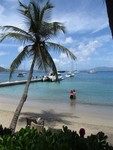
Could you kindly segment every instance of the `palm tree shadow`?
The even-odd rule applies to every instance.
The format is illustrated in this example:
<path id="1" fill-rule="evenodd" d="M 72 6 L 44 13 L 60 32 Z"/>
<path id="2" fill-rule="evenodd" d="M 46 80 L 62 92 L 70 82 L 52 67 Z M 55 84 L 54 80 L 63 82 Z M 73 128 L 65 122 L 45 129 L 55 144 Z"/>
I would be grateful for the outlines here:
<path id="1" fill-rule="evenodd" d="M 73 124 L 74 123 L 70 121 L 69 122 L 67 118 L 76 118 L 74 119 L 78 118 L 77 116 L 73 116 L 73 114 L 71 113 L 57 113 L 53 110 L 44 111 L 43 109 L 42 113 L 25 112 L 22 112 L 19 119 L 19 123 L 23 123 L 26 122 L 26 118 L 37 118 L 41 117 L 43 119 L 46 126 L 50 126 L 55 127 L 57 123 L 58 124 L 69 125 Z"/>

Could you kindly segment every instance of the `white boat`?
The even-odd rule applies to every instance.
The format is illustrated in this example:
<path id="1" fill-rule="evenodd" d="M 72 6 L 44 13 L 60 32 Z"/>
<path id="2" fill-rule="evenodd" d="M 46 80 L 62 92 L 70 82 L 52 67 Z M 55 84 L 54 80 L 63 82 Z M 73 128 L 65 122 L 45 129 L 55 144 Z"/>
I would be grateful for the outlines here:
<path id="1" fill-rule="evenodd" d="M 24 73 L 23 72 L 19 72 L 17 76 L 18 77 L 24 77 Z"/>
<path id="2" fill-rule="evenodd" d="M 76 70 L 72 72 L 75 74 L 78 74 L 79 72 L 80 71 Z"/>
<path id="3" fill-rule="evenodd" d="M 92 69 L 91 71 L 90 69 L 88 73 L 92 74 L 96 73 L 96 70 Z"/>
<path id="4" fill-rule="evenodd" d="M 56 77 L 52 72 L 50 73 L 49 74 L 49 75 L 43 77 L 43 81 L 52 81 L 52 82 L 56 81 Z M 64 79 L 60 73 L 56 73 L 58 74 L 58 80 L 60 81 Z"/>
<path id="5" fill-rule="evenodd" d="M 74 77 L 74 73 L 70 72 L 69 72 L 64 76 L 69 77 Z"/>
<path id="6" fill-rule="evenodd" d="M 55 81 L 56 81 L 56 76 L 52 73 L 50 73 L 48 77 L 52 82 Z M 60 81 L 64 79 L 63 78 L 61 74 L 59 73 L 57 73 L 58 77 L 59 82 Z"/>
<path id="7" fill-rule="evenodd" d="M 51 81 L 47 75 L 46 75 L 42 77 L 42 80 L 45 81 Z"/>
<path id="8" fill-rule="evenodd" d="M 64 80 L 63 75 L 62 77 L 61 73 L 58 72 L 57 75 L 58 73 L 58 80 Z"/>

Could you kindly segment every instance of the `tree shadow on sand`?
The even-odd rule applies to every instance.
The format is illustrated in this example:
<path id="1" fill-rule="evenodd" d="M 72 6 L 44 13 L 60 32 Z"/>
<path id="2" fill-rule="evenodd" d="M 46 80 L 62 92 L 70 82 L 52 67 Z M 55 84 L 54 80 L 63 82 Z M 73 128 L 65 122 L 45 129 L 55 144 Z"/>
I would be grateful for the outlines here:
<path id="1" fill-rule="evenodd" d="M 57 123 L 58 124 L 69 125 L 73 124 L 73 122 L 69 121 L 69 118 L 75 118 L 75 119 L 79 117 L 75 116 L 71 113 L 57 113 L 53 110 L 44 111 L 44 110 L 40 113 L 26 112 L 22 112 L 19 119 L 19 123 L 23 123 L 26 122 L 26 118 L 32 118 L 30 117 L 34 118 L 38 118 L 41 117 L 44 121 L 46 126 L 50 127 L 49 126 L 55 127 Z"/>

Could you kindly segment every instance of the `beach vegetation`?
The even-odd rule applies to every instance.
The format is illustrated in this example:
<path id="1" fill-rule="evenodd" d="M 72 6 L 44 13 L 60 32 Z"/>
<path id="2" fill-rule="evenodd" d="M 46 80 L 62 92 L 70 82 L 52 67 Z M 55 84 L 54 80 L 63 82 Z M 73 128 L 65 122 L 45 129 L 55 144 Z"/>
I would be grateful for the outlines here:
<path id="1" fill-rule="evenodd" d="M 68 49 L 65 47 L 59 44 L 52 42 L 51 38 L 52 39 L 58 35 L 61 32 L 65 33 L 65 27 L 62 23 L 58 22 L 51 22 L 50 18 L 51 16 L 51 12 L 54 7 L 49 0 L 45 1 L 35 0 L 30 0 L 28 4 L 23 4 L 20 0 L 19 3 L 20 6 L 18 10 L 23 17 L 24 21 L 24 27 L 26 28 L 22 29 L 11 25 L 1 26 L 0 28 L 2 32 L 0 34 L 0 40 L 1 42 L 5 40 L 6 39 L 13 39 L 21 42 L 21 44 L 25 45 L 22 50 L 13 61 L 10 67 L 10 78 L 11 78 L 14 72 L 20 65 L 25 58 L 30 58 L 31 60 L 31 64 L 28 77 L 23 94 L 15 112 L 12 120 L 10 125 L 10 129 L 14 132 L 16 128 L 17 123 L 20 113 L 25 101 L 26 101 L 29 88 L 31 79 L 32 79 L 32 75 L 35 67 L 38 69 L 43 69 L 46 71 L 48 68 L 52 70 L 58 79 L 57 70 L 55 63 L 51 55 L 50 51 L 53 50 L 53 52 L 63 53 L 67 55 L 67 57 L 68 57 L 74 60 L 76 59 L 75 55 Z"/>
<path id="2" fill-rule="evenodd" d="M 11 129 L 5 127 L 5 129 L 1 124 L 0 127 L 0 136 L 7 135 L 11 135 L 12 133 Z"/>
<path id="3" fill-rule="evenodd" d="M 4 135 L 1 135 L 0 133 L 0 150 L 46 150 L 44 149 L 49 150 L 113 150 L 113 148 L 107 141 L 107 136 L 102 132 L 98 132 L 97 134 L 88 136 L 83 138 L 84 137 L 80 137 L 80 135 L 75 131 L 70 130 L 67 126 L 65 126 L 60 130 L 57 131 L 59 132 L 53 132 L 53 130 L 47 129 L 46 131 L 46 129 L 41 132 L 37 132 L 37 129 L 31 128 L 30 127 L 22 128 L 17 132 L 13 134 L 8 134 L 4 133 Z"/>

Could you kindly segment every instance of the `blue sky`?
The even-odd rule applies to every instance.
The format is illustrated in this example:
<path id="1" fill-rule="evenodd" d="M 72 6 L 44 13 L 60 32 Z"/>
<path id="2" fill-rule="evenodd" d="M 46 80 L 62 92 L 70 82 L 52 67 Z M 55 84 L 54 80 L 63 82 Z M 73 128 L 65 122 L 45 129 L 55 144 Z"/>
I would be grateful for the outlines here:
<path id="1" fill-rule="evenodd" d="M 61 34 L 54 39 L 52 39 L 53 41 L 58 43 L 61 44 L 66 47 L 71 51 L 77 56 L 77 61 L 73 61 L 68 58 L 63 54 L 58 55 L 54 53 L 52 53 L 52 55 L 57 67 L 57 69 L 61 70 L 65 70 L 76 69 L 76 66 L 78 70 L 85 69 L 89 69 L 95 67 L 106 66 L 113 67 L 113 41 L 111 35 L 110 28 L 109 30 L 108 20 L 107 16 L 105 3 L 104 0 L 51 0 L 55 7 L 52 12 L 52 16 L 51 20 L 54 21 L 58 21 L 64 23 L 65 26 L 67 31 L 66 34 Z M 17 9 L 19 5 L 17 0 L 1 0 L 0 3 L 0 26 L 7 25 L 11 25 L 19 27 L 24 27 L 23 24 L 23 20 L 21 16 L 18 12 Z M 12 41 L 6 41 L 0 44 L 0 66 L 7 68 L 9 68 L 11 63 L 21 50 L 22 49 L 22 45 L 23 44 Z M 31 60 L 25 60 L 20 67 L 21 68 L 26 67 L 28 70 Z M 20 1 L 25 2 L 25 0 Z"/>

